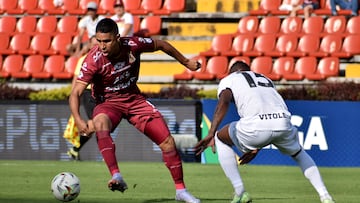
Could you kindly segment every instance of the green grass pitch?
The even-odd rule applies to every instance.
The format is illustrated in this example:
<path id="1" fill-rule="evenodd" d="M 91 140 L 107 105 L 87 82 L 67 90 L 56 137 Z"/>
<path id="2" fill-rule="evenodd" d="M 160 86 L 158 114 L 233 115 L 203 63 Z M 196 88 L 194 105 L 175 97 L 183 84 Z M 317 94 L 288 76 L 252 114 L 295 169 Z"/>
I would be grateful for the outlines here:
<path id="1" fill-rule="evenodd" d="M 50 191 L 50 182 L 57 173 L 67 171 L 75 173 L 81 181 L 81 192 L 77 199 L 71 202 L 82 203 L 108 203 L 112 202 L 121 203 L 174 203 L 174 187 L 169 173 L 163 163 L 135 162 L 124 162 L 119 164 L 123 175 L 128 184 L 129 188 L 125 193 L 113 192 L 107 189 L 107 182 L 110 176 L 104 163 L 87 161 L 77 162 L 45 161 L 18 161 L 0 160 L 0 203 L 57 203 Z M 315 191 L 303 176 L 299 168 L 286 166 L 269 166 L 249 165 L 239 167 L 247 190 L 252 195 L 254 203 L 312 203 L 320 202 Z M 228 203 L 232 198 L 232 188 L 222 171 L 219 165 L 204 165 L 197 163 L 184 163 L 183 166 L 187 188 L 204 203 Z M 360 168 L 320 168 L 324 180 L 330 192 L 338 203 L 360 203 Z"/>

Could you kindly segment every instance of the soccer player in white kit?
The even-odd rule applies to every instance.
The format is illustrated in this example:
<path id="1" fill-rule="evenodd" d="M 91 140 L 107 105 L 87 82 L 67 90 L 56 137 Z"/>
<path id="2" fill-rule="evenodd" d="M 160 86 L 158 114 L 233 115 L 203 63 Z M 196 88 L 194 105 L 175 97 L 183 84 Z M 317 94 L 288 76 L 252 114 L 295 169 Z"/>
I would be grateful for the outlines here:
<path id="1" fill-rule="evenodd" d="M 246 63 L 240 62 L 236 62 L 231 66 L 229 75 L 221 80 L 218 87 L 218 102 L 214 114 L 210 129 L 207 136 L 196 144 L 196 150 L 198 155 L 210 145 L 215 153 L 214 143 L 216 147 L 220 164 L 225 174 L 230 181 L 234 189 L 235 193 L 232 203 L 247 203 L 252 202 L 252 198 L 245 190 L 237 165 L 236 154 L 240 156 L 240 164 L 245 164 L 251 161 L 256 155 L 260 149 L 270 144 L 274 145 L 284 154 L 291 156 L 294 161 L 298 164 L 306 178 L 307 178 L 318 193 L 322 203 L 334 203 L 334 201 L 328 192 L 317 167 L 314 161 L 304 150 L 301 146 L 298 139 L 297 128 L 291 124 L 290 120 L 291 116 L 284 101 L 280 95 L 276 90 L 272 81 L 261 74 L 250 71 L 250 67 Z M 241 120 L 232 122 L 218 131 L 216 130 L 227 112 L 230 102 L 234 102 Z"/>

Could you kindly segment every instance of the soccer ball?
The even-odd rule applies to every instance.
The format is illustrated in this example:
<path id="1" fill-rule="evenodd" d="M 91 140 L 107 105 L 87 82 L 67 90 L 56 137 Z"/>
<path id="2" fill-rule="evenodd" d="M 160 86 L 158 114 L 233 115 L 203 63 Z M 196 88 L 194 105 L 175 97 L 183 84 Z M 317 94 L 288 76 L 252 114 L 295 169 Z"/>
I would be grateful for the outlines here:
<path id="1" fill-rule="evenodd" d="M 51 182 L 51 191 L 55 198 L 63 202 L 68 202 L 73 200 L 79 195 L 80 191 L 80 182 L 78 177 L 74 174 L 70 172 L 61 172 L 55 176 Z"/>

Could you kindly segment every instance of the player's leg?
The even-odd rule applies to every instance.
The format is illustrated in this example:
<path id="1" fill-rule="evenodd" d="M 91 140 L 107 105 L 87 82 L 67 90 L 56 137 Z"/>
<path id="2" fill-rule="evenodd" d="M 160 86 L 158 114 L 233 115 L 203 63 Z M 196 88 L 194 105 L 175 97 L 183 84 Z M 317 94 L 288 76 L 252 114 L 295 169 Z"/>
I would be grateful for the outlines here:
<path id="1" fill-rule="evenodd" d="M 297 130 L 294 126 L 291 131 L 280 133 L 277 135 L 274 134 L 275 139 L 272 143 L 283 153 L 291 156 L 295 162 L 299 165 L 305 177 L 307 178 L 318 193 L 320 197 L 321 202 L 333 203 L 333 201 L 323 181 L 320 173 L 313 159 L 309 156 L 307 152 L 304 151 L 299 142 L 298 134 Z"/>
<path id="2" fill-rule="evenodd" d="M 180 201 L 184 201 L 190 203 L 199 203 L 200 200 L 191 195 L 187 190 L 184 182 L 183 175 L 182 161 L 176 147 L 174 139 L 171 135 L 165 122 L 159 112 L 158 115 L 147 121 L 143 133 L 148 137 L 155 143 L 159 146 L 162 152 L 162 157 L 164 162 L 170 173 L 175 185 L 176 193 L 176 200 Z"/>
<path id="3" fill-rule="evenodd" d="M 127 189 L 127 186 L 123 179 L 123 177 L 121 176 L 117 161 L 115 151 L 115 144 L 111 136 L 110 137 L 111 130 L 117 126 L 121 119 L 121 113 L 117 112 L 116 113 L 116 109 L 112 108 L 113 104 L 107 104 L 103 103 L 103 104 L 97 106 L 94 110 L 94 117 L 93 119 L 96 132 L 96 136 L 99 150 L 107 166 L 109 171 L 112 176 L 111 180 L 108 183 L 108 187 L 113 191 L 117 190 L 123 192 Z"/>
<path id="4" fill-rule="evenodd" d="M 234 132 L 236 131 L 235 126 L 237 122 L 234 122 L 228 125 L 227 125 L 217 132 L 217 134 L 215 137 L 215 145 L 217 150 L 219 162 L 226 176 L 231 183 L 234 189 L 235 194 L 232 203 L 237 203 L 250 202 L 252 201 L 250 196 L 245 190 L 243 182 L 240 175 L 236 158 L 236 154 L 231 146 L 235 147 L 234 146 L 229 134 L 231 131 Z"/>

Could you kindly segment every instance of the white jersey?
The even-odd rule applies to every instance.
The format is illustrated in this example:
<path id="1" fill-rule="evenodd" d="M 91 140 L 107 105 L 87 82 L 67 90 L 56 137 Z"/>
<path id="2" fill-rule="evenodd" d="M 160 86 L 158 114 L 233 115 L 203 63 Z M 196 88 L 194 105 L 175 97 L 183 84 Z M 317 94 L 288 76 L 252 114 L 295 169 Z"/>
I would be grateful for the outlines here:
<path id="1" fill-rule="evenodd" d="M 120 35 L 124 30 L 125 23 L 126 24 L 134 24 L 134 20 L 132 14 L 128 13 L 124 13 L 122 17 L 117 16 L 119 15 L 114 15 L 110 18 L 113 20 L 117 23 Z M 134 28 L 134 26 L 133 25 L 130 31 L 127 35 L 128 36 L 121 36 L 124 37 L 129 37 L 133 36 Z"/>
<path id="2" fill-rule="evenodd" d="M 99 21 L 105 18 L 106 17 L 99 15 L 94 21 L 91 17 L 91 16 L 88 15 L 84 17 L 79 21 L 78 26 L 80 28 L 85 28 L 87 31 L 88 37 L 90 38 L 96 34 L 96 26 Z"/>
<path id="3" fill-rule="evenodd" d="M 231 74 L 221 80 L 218 89 L 218 97 L 224 89 L 229 89 L 232 91 L 233 97 L 239 116 L 241 117 L 237 127 L 244 131 L 250 132 L 256 130 L 287 130 L 291 129 L 290 119 L 291 115 L 284 101 L 280 95 L 276 90 L 272 81 L 264 76 L 260 74 L 249 71 L 239 71 Z"/>

